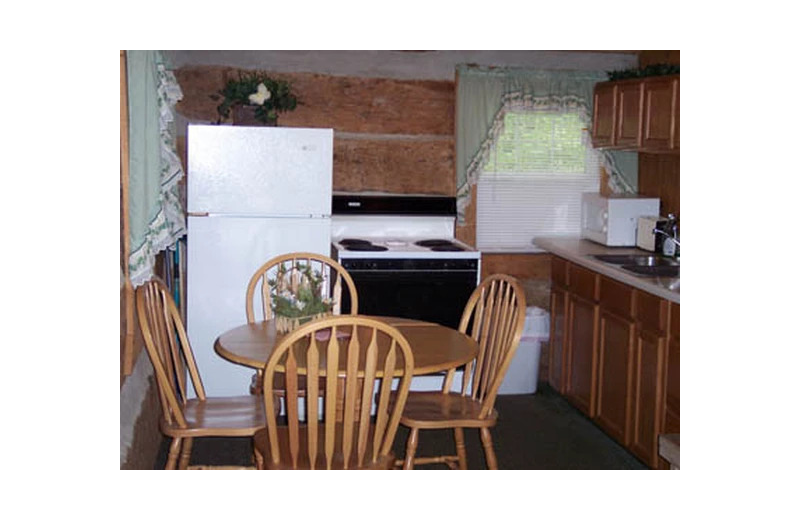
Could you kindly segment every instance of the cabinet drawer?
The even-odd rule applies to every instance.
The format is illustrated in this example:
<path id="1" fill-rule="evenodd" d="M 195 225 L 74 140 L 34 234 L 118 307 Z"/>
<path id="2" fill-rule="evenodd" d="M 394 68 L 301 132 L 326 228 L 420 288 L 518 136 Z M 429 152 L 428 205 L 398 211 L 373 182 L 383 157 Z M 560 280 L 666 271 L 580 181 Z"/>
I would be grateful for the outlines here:
<path id="1" fill-rule="evenodd" d="M 667 325 L 668 307 L 669 301 L 641 291 L 637 291 L 636 304 L 636 319 L 643 328 L 656 332 L 666 333 Z"/>
<path id="2" fill-rule="evenodd" d="M 580 296 L 588 300 L 594 301 L 598 300 L 599 292 L 599 275 L 592 271 L 581 267 L 574 264 L 570 264 L 569 269 L 569 288 L 571 292 Z"/>
<path id="3" fill-rule="evenodd" d="M 551 254 L 551 279 L 553 284 L 566 288 L 567 286 L 567 270 L 568 262 L 562 258 Z"/>
<path id="4" fill-rule="evenodd" d="M 602 308 L 615 314 L 620 317 L 632 319 L 634 314 L 634 294 L 635 290 L 631 287 L 613 280 L 604 276 L 600 276 L 600 299 Z"/>

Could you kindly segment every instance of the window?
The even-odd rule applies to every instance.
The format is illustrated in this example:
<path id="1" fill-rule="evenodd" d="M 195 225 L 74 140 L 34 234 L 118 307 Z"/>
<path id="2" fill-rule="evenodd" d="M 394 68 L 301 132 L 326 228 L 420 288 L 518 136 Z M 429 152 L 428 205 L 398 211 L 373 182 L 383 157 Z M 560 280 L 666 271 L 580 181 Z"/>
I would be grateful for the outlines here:
<path id="1" fill-rule="evenodd" d="M 586 126 L 577 113 L 568 113 L 519 111 L 505 113 L 504 128 L 477 183 L 477 247 L 482 250 L 536 250 L 532 243 L 534 237 L 558 235 L 578 235 L 580 231 L 581 193 L 586 192 L 599 192 L 600 157 L 587 143 Z"/>

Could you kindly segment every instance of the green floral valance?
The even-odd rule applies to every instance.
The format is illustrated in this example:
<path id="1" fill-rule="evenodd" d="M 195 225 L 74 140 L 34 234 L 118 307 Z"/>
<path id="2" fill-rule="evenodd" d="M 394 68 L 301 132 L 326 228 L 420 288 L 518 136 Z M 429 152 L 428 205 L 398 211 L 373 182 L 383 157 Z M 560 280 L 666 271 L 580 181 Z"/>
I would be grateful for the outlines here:
<path id="1" fill-rule="evenodd" d="M 512 110 L 531 110 L 576 111 L 589 129 L 591 125 L 592 106 L 594 85 L 607 79 L 604 71 L 550 71 L 504 68 L 485 68 L 460 64 L 457 68 L 458 82 L 456 101 L 456 123 L 457 127 L 456 154 L 458 210 L 459 221 L 463 223 L 464 211 L 469 200 L 471 186 L 475 184 L 503 127 L 505 112 Z M 633 191 L 631 184 L 620 173 L 616 162 L 611 154 L 601 151 L 602 162 L 609 174 L 612 191 L 629 192 Z M 588 145 L 591 139 L 588 130 L 584 136 Z"/>

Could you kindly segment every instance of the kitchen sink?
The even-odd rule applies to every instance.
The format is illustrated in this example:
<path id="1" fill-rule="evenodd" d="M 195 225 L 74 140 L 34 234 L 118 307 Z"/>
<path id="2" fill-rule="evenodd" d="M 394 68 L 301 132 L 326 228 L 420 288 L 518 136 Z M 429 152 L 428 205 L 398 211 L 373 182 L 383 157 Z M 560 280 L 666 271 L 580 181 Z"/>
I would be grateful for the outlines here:
<path id="1" fill-rule="evenodd" d="M 680 266 L 679 262 L 674 259 L 658 255 L 638 254 L 600 254 L 598 255 L 591 255 L 596 259 L 608 263 L 619 265 L 626 265 L 652 267 L 663 266 Z"/>
<path id="2" fill-rule="evenodd" d="M 665 277 L 669 277 L 671 278 L 680 276 L 680 267 L 678 263 L 671 265 L 667 265 L 663 264 L 659 265 L 634 265 L 628 264 L 619 266 L 623 269 L 640 276 Z"/>
<path id="3" fill-rule="evenodd" d="M 638 276 L 649 277 L 654 277 L 677 278 L 680 276 L 680 262 L 676 259 L 654 254 L 599 254 L 590 256 L 603 262 L 615 265 L 626 271 Z"/>

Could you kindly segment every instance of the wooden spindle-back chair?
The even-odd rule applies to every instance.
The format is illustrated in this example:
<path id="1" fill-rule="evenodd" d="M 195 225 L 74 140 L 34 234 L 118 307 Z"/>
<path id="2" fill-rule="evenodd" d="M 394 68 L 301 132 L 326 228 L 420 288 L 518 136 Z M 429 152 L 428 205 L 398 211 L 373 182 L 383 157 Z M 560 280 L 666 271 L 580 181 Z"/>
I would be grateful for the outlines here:
<path id="1" fill-rule="evenodd" d="M 300 327 L 288 335 L 274 350 L 264 368 L 264 400 L 267 411 L 267 427 L 255 434 L 254 441 L 257 465 L 264 469 L 393 469 L 395 458 L 391 450 L 410 385 L 414 364 L 411 348 L 401 333 L 392 326 L 368 317 L 345 315 L 318 320 Z M 273 409 L 276 377 L 280 373 L 284 386 L 286 409 L 285 424 L 279 424 Z M 308 381 L 307 389 L 300 394 L 300 377 Z M 375 407 L 372 412 L 373 396 L 376 388 Z M 392 387 L 396 381 L 397 387 L 393 392 Z"/>
<path id="2" fill-rule="evenodd" d="M 190 344 L 178 310 L 166 286 L 161 280 L 152 279 L 136 289 L 137 313 L 147 352 L 154 369 L 163 414 L 160 420 L 160 428 L 163 434 L 173 439 L 169 450 L 166 469 L 188 469 L 194 437 L 250 437 L 259 429 L 266 425 L 262 397 L 250 395 L 210 398 L 206 395 Z M 188 397 L 190 383 L 196 397 Z"/>
<path id="3" fill-rule="evenodd" d="M 473 292 L 465 307 L 459 327 L 460 331 L 469 335 L 479 343 L 479 351 L 476 359 L 465 366 L 460 392 L 451 392 L 457 369 L 452 369 L 447 372 L 441 392 L 410 392 L 400 423 L 410 429 L 403 469 L 413 469 L 414 464 L 443 463 L 454 469 L 467 469 L 466 451 L 464 441 L 463 428 L 479 428 L 488 468 L 498 469 L 490 432 L 498 417 L 494 405 L 497 393 L 518 346 L 524 326 L 526 303 L 523 289 L 517 280 L 510 276 L 497 274 L 487 277 Z M 454 429 L 456 455 L 444 455 L 433 457 L 415 457 L 420 429 Z"/>

